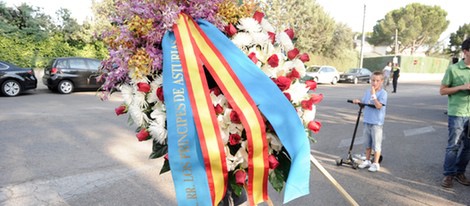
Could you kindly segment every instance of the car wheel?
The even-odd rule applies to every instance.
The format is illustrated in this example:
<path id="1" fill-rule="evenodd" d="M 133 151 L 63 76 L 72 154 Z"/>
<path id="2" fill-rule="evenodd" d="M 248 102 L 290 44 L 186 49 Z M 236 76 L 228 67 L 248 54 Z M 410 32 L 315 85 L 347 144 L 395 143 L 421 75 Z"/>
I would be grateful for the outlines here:
<path id="1" fill-rule="evenodd" d="M 338 80 L 338 78 L 334 77 L 331 83 L 332 84 L 334 85 L 337 84 Z"/>
<path id="2" fill-rule="evenodd" d="M 63 80 L 61 81 L 60 81 L 58 85 L 58 89 L 59 93 L 64 94 L 70 94 L 73 90 L 74 86 L 72 82 L 68 80 Z"/>
<path id="3" fill-rule="evenodd" d="M 2 85 L 2 93 L 7 96 L 11 97 L 16 96 L 21 92 L 21 85 L 17 82 L 19 81 L 13 80 L 6 80 Z"/>
<path id="4" fill-rule="evenodd" d="M 354 78 L 353 83 L 356 84 L 358 83 L 358 78 Z"/>

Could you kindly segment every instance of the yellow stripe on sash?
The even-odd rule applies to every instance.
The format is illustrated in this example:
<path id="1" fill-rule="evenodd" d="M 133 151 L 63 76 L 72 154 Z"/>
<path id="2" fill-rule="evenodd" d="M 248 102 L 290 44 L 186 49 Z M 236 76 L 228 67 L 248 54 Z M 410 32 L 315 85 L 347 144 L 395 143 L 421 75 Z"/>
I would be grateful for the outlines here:
<path id="1" fill-rule="evenodd" d="M 188 22 L 195 45 L 195 49 L 199 49 L 204 63 L 214 78 L 232 106 L 239 115 L 246 130 L 249 148 L 249 174 L 248 193 L 251 205 L 260 203 L 267 200 L 267 179 L 268 173 L 267 154 L 268 156 L 265 125 L 261 115 L 257 107 L 229 65 L 224 58 L 212 44 L 192 19 Z"/>
<path id="2" fill-rule="evenodd" d="M 213 205 L 217 205 L 221 200 L 225 194 L 227 179 L 227 171 L 225 159 L 225 154 L 219 127 L 213 106 L 209 94 L 209 90 L 201 63 L 197 57 L 197 51 L 194 47 L 196 46 L 192 38 L 194 30 L 188 27 L 188 16 L 179 14 L 177 25 L 174 29 L 180 55 L 181 61 L 186 79 L 188 83 L 188 93 L 190 97 L 195 121 L 205 162 L 208 179 L 212 197 Z"/>

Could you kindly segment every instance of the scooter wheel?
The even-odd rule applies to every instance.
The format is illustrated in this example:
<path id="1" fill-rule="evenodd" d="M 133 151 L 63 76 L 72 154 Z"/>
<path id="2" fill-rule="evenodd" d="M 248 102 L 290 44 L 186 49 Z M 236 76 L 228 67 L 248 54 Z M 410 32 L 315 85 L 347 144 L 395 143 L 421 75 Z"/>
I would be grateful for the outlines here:
<path id="1" fill-rule="evenodd" d="M 343 160 L 341 159 L 337 159 L 336 161 L 336 165 L 339 166 L 341 166 L 343 162 Z"/>
<path id="2" fill-rule="evenodd" d="M 353 169 L 357 169 L 358 167 L 358 163 L 352 163 L 352 167 Z"/>

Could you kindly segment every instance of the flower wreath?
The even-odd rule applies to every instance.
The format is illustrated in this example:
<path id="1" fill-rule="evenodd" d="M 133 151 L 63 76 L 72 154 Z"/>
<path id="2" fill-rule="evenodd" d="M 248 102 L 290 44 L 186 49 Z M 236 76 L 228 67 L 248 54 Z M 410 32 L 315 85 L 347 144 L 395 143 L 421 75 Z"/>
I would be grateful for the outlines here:
<path id="1" fill-rule="evenodd" d="M 316 87 L 316 81 L 301 81 L 301 77 L 305 76 L 305 62 L 310 61 L 307 53 L 301 54 L 294 44 L 294 31 L 290 28 L 278 33 L 267 20 L 256 4 L 250 1 L 240 5 L 233 0 L 223 0 L 207 1 L 203 0 L 183 1 L 152 1 L 122 0 L 115 3 L 119 16 L 113 19 L 113 28 L 104 34 L 111 55 L 103 63 L 101 79 L 104 80 L 102 97 L 106 99 L 113 92 L 120 91 L 125 102 L 114 110 L 117 115 L 129 114 L 129 121 L 137 125 L 136 136 L 139 141 L 153 139 L 153 148 L 149 158 L 165 157 L 165 161 L 160 174 L 170 170 L 168 156 L 166 113 L 163 91 L 162 65 L 163 61 L 161 44 L 164 33 L 171 29 L 177 18 L 179 13 L 186 13 L 196 19 L 203 19 L 215 25 L 275 83 L 292 104 L 303 124 L 308 137 L 313 141 L 312 132 L 317 133 L 321 127 L 321 123 L 315 120 L 316 105 L 322 100 L 323 95 L 313 93 Z M 223 140 L 230 185 L 236 194 L 240 194 L 245 184 L 248 165 L 248 154 L 245 130 L 238 115 L 232 108 L 225 96 L 218 87 L 214 86 L 210 91 L 210 95 L 220 128 Z M 289 172 L 290 158 L 272 127 L 267 121 L 266 133 L 269 146 L 269 181 L 275 190 L 282 191 Z"/>

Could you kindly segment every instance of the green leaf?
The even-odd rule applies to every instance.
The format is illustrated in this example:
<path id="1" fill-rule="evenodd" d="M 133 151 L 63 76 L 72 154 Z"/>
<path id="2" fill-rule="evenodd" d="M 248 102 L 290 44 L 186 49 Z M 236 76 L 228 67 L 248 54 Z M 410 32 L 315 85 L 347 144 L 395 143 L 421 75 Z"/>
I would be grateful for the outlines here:
<path id="1" fill-rule="evenodd" d="M 157 142 L 156 139 L 153 139 L 153 145 L 152 152 L 149 157 L 151 159 L 155 159 L 163 156 L 168 153 L 168 145 L 163 145 Z"/>
<path id="2" fill-rule="evenodd" d="M 160 173 L 160 175 L 165 173 L 169 171 L 170 171 L 170 165 L 168 160 L 165 160 L 161 170 Z"/>
<path id="3" fill-rule="evenodd" d="M 269 181 L 274 189 L 278 192 L 281 192 L 284 186 L 284 182 L 285 182 L 282 171 L 278 169 L 276 169 L 271 172 L 270 171 L 269 177 Z"/>

